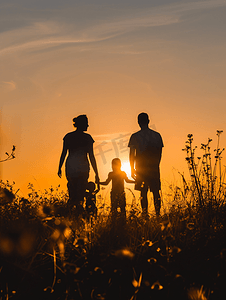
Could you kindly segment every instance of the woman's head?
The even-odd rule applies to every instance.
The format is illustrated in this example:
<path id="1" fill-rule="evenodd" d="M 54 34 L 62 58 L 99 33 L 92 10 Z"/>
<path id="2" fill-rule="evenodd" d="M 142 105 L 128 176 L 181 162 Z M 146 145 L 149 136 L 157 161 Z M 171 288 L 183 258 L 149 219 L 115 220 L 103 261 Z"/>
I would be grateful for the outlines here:
<path id="1" fill-rule="evenodd" d="M 73 120 L 74 124 L 73 123 L 74 127 L 75 127 L 80 130 L 84 131 L 88 131 L 87 130 L 89 126 L 88 123 L 88 119 L 86 115 L 79 115 L 79 116 L 74 118 Z"/>
<path id="2" fill-rule="evenodd" d="M 113 171 L 120 170 L 121 170 L 121 160 L 118 158 L 114 158 L 112 161 L 112 169 Z"/>

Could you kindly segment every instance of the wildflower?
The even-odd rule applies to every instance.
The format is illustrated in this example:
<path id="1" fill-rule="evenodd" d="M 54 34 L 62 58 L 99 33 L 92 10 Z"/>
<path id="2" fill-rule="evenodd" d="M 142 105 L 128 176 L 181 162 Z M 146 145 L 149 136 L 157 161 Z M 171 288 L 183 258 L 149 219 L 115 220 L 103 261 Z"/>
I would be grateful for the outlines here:
<path id="1" fill-rule="evenodd" d="M 222 132 L 223 134 L 223 130 L 217 130 L 217 135 L 219 136 Z"/>

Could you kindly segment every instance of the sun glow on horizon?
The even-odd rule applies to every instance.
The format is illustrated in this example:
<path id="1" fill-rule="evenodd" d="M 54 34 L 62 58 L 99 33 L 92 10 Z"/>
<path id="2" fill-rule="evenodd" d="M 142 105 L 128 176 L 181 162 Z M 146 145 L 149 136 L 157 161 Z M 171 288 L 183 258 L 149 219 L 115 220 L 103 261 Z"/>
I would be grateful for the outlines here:
<path id="1" fill-rule="evenodd" d="M 129 178 L 130 176 L 131 178 L 131 172 L 130 163 L 128 162 L 123 162 L 122 160 L 121 170 L 125 172 Z"/>

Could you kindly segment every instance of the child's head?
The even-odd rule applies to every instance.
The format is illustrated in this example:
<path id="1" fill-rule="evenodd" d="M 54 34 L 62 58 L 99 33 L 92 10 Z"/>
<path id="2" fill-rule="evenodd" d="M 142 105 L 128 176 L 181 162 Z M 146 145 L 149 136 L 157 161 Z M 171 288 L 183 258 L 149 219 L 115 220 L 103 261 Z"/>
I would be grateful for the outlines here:
<path id="1" fill-rule="evenodd" d="M 118 158 L 114 158 L 112 161 L 112 170 L 114 171 L 121 170 L 121 160 Z"/>
<path id="2" fill-rule="evenodd" d="M 90 181 L 90 183 L 89 181 L 87 185 L 87 189 L 89 192 L 93 192 L 94 191 L 96 187 L 94 182 Z"/>

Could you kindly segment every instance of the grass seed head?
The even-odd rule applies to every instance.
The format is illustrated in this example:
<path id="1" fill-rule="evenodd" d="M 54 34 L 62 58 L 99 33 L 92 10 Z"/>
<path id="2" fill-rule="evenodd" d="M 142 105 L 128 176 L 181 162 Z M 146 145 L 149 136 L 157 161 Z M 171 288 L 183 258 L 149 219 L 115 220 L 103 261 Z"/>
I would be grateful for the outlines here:
<path id="1" fill-rule="evenodd" d="M 207 297 L 205 296 L 205 292 L 203 288 L 203 286 L 200 287 L 202 288 L 199 288 L 193 287 L 188 290 L 188 300 L 207 300 Z"/>

